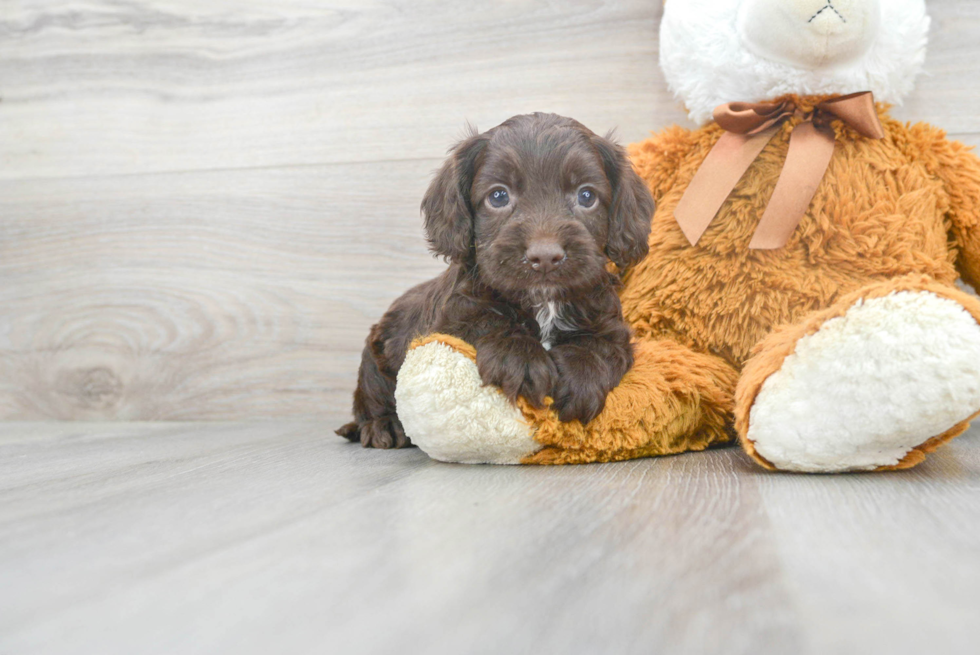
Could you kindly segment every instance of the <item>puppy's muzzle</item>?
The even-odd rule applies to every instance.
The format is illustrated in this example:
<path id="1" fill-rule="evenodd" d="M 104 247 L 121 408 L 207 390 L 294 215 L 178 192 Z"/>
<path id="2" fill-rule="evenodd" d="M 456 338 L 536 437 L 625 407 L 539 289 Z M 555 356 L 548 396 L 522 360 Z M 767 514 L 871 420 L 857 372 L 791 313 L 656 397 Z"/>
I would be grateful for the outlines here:
<path id="1" fill-rule="evenodd" d="M 567 258 L 567 254 L 564 248 L 556 240 L 550 239 L 538 238 L 531 241 L 527 248 L 524 259 L 531 269 L 542 274 L 547 274 L 561 265 Z"/>

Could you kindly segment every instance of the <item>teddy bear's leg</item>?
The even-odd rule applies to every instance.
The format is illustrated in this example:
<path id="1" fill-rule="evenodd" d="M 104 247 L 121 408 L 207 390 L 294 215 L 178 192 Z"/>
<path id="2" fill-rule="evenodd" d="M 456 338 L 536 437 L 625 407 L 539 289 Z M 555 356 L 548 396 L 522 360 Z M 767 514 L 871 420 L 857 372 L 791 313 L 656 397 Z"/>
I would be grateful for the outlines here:
<path id="1" fill-rule="evenodd" d="M 526 413 L 536 427 L 535 439 L 543 448 L 523 459 L 524 463 L 543 464 L 565 464 L 623 460 L 701 450 L 713 445 L 727 443 L 734 439 L 731 417 L 734 406 L 734 390 L 739 376 L 734 368 L 718 357 L 693 351 L 675 340 L 641 340 L 635 344 L 635 364 L 608 396 L 603 411 L 585 426 L 578 422 L 561 423 L 551 411 L 527 409 Z"/>
<path id="2" fill-rule="evenodd" d="M 461 340 L 447 335 L 431 335 L 412 344 L 398 373 L 395 392 L 396 410 L 405 431 L 414 444 L 432 458 L 441 461 L 474 464 L 518 464 L 523 457 L 536 451 L 542 446 L 533 440 L 533 432 L 520 409 L 511 404 L 498 388 L 483 385 L 475 361 L 475 348 Z"/>
<path id="3" fill-rule="evenodd" d="M 577 421 L 562 423 L 551 409 L 536 409 L 521 400 L 516 408 L 496 388 L 484 386 L 477 372 L 473 347 L 446 335 L 433 335 L 413 344 L 399 373 L 396 391 L 397 412 L 411 441 L 436 460 L 464 463 L 531 464 L 562 464 L 617 460 L 703 449 L 732 439 L 729 418 L 734 406 L 733 395 L 738 373 L 720 358 L 694 352 L 672 340 L 638 342 L 633 367 L 608 397 L 602 414 L 584 426 Z"/>
<path id="4" fill-rule="evenodd" d="M 830 308 L 815 313 L 801 323 L 780 328 L 758 345 L 743 370 L 736 394 L 736 425 L 743 447 L 757 462 L 770 469 L 816 472 L 899 469 L 912 467 L 923 460 L 926 453 L 963 432 L 980 408 L 980 302 L 972 296 L 922 276 L 911 276 L 873 284 L 841 299 Z"/>

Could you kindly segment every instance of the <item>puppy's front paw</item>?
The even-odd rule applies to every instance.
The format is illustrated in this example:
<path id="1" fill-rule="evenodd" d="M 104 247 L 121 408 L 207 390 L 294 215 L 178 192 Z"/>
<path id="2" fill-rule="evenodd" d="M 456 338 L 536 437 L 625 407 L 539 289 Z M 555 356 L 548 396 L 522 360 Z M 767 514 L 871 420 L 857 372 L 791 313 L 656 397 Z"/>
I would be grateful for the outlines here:
<path id="1" fill-rule="evenodd" d="M 559 346 L 550 350 L 550 355 L 555 362 L 558 373 L 554 396 L 554 407 L 558 411 L 560 420 L 564 422 L 579 420 L 582 424 L 586 424 L 597 416 L 604 407 L 607 396 L 612 387 L 604 382 L 608 376 L 605 370 L 608 366 L 593 353 L 583 352 L 581 348 Z"/>
<path id="2" fill-rule="evenodd" d="M 550 395 L 557 376 L 557 371 L 554 363 L 539 342 L 530 338 L 511 337 L 484 341 L 477 349 L 477 367 L 483 383 L 498 386 L 513 403 L 520 395 L 537 408 L 543 407 L 546 396 Z"/>

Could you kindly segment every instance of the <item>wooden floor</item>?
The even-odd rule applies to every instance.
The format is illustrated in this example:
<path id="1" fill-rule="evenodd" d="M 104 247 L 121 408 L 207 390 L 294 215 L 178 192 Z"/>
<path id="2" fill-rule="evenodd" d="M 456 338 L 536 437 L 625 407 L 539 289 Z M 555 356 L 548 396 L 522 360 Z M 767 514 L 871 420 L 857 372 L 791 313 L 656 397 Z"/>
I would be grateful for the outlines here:
<path id="1" fill-rule="evenodd" d="M 765 473 L 735 449 L 580 468 L 478 467 L 434 463 L 416 449 L 388 452 L 364 450 L 328 434 L 335 422 L 322 422 L 227 424 L 5 424 L 0 434 L 0 653 L 170 654 L 175 653 L 588 653 L 826 654 L 831 653 L 976 653 L 980 638 L 980 430 L 975 429 L 909 473 L 815 476 Z"/>

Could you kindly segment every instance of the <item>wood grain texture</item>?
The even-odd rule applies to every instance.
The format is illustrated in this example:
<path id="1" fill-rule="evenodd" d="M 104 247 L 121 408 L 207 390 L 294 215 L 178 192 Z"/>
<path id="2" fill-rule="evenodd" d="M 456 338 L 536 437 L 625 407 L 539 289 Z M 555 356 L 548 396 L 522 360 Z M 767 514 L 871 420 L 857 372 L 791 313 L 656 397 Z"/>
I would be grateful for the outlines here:
<path id="1" fill-rule="evenodd" d="M 383 0 L 264 0 L 201 2 L 190 0 L 138 0 L 134 2 L 3 2 L 7 37 L 0 46 L 0 80 L 4 80 L 0 142 L 6 143 L 0 164 L 3 177 L 14 178 L 232 168 L 439 157 L 467 119 L 487 128 L 516 113 L 540 109 L 573 115 L 600 131 L 619 125 L 627 139 L 637 139 L 656 126 L 657 110 L 675 107 L 656 80 L 657 4 L 642 0 L 480 2 Z"/>
<path id="2" fill-rule="evenodd" d="M 573 115 L 598 131 L 618 126 L 621 140 L 630 141 L 685 118 L 656 68 L 660 0 L 611 0 L 471 2 L 381 0 L 111 1 L 0 0 L 0 419 L 220 419 L 321 416 L 347 406 L 366 329 L 398 294 L 442 268 L 425 253 L 417 207 L 430 175 L 467 120 L 486 128 L 515 113 L 542 109 Z M 917 92 L 896 115 L 935 122 L 971 144 L 980 143 L 980 4 L 969 0 L 933 0 L 933 44 Z"/>
<path id="3" fill-rule="evenodd" d="M 0 269 L 8 283 L 0 288 L 3 310 L 0 340 L 0 415 L 17 418 L 199 419 L 322 413 L 329 407 L 348 407 L 364 338 L 370 326 L 398 292 L 437 273 L 444 265 L 426 254 L 416 200 L 402 189 L 423 187 L 435 162 L 422 161 L 106 178 L 0 182 L 0 210 L 10 237 L 0 244 Z"/>
<path id="4" fill-rule="evenodd" d="M 554 468 L 457 466 L 433 462 L 418 451 L 369 451 L 326 435 L 332 419 L 315 423 L 6 423 L 0 429 L 0 653 L 393 653 L 678 653 L 727 654 L 916 653 L 973 654 L 980 629 L 980 432 L 974 429 L 911 472 L 838 476 L 767 474 L 734 449 L 617 464 Z"/>

